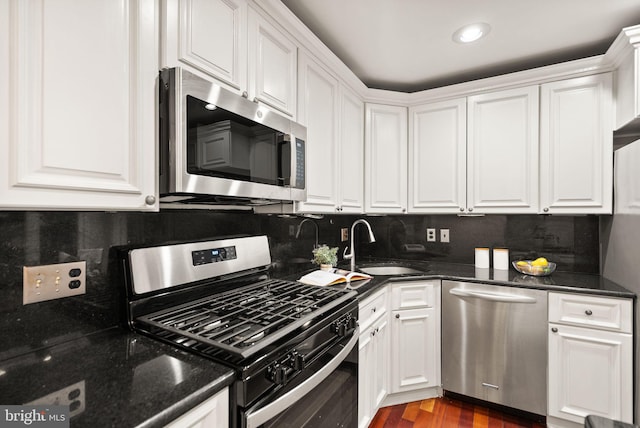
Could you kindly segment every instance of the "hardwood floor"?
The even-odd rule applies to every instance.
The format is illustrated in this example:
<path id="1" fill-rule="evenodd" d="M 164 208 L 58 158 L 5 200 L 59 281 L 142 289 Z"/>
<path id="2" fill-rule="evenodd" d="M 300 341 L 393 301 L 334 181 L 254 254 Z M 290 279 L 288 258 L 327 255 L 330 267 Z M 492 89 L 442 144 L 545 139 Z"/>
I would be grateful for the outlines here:
<path id="1" fill-rule="evenodd" d="M 452 428 L 456 427 L 467 428 L 545 428 L 544 424 L 524 419 L 492 409 L 470 403 L 460 401 L 447 397 L 429 399 L 395 406 L 380 408 L 368 428 Z"/>

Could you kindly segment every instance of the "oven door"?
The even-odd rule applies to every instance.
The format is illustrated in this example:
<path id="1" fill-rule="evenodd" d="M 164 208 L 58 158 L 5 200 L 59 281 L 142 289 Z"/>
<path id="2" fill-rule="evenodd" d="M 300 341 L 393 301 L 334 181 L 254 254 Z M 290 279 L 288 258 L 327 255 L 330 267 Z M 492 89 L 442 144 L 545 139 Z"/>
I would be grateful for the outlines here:
<path id="1" fill-rule="evenodd" d="M 298 376 L 289 384 L 275 395 L 259 402 L 241 414 L 243 428 L 288 427 L 292 428 L 331 427 L 357 427 L 358 395 L 358 346 L 359 329 L 357 327 L 346 344 L 336 345 L 304 370 L 304 376 Z"/>

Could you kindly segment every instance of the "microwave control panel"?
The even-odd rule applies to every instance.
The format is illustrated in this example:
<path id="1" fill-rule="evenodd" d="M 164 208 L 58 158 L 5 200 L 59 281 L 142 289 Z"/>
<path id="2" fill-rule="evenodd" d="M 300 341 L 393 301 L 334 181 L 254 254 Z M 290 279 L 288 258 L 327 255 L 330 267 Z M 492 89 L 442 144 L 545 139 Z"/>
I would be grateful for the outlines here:
<path id="1" fill-rule="evenodd" d="M 230 260 L 236 259 L 237 258 L 235 245 L 234 246 L 226 247 L 208 249 L 204 250 L 192 251 L 192 255 L 193 265 L 196 266 Z"/>
<path id="2" fill-rule="evenodd" d="M 296 165 L 295 183 L 294 187 L 304 189 L 305 187 L 305 161 L 306 157 L 305 152 L 305 143 L 303 140 L 296 138 L 295 141 Z"/>

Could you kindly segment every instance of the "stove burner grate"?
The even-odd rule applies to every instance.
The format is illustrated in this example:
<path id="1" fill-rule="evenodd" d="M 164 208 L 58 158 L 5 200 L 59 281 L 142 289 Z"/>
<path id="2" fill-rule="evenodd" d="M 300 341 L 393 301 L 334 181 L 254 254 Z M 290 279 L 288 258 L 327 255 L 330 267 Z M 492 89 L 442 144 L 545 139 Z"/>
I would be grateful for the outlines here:
<path id="1" fill-rule="evenodd" d="M 137 322 L 179 334 L 184 337 L 182 345 L 191 346 L 197 343 L 215 346 L 239 356 L 246 357 L 265 347 L 304 324 L 309 319 L 332 309 L 351 297 L 351 293 L 326 287 L 315 287 L 295 282 L 279 280 L 266 280 L 224 293 L 211 295 L 201 299 L 136 318 Z"/>

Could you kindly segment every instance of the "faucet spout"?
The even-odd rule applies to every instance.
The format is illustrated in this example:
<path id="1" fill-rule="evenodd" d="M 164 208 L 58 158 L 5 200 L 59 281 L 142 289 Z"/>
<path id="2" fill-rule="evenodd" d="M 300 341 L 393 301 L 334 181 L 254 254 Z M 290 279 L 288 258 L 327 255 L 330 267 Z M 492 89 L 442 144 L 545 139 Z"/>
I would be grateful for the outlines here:
<path id="1" fill-rule="evenodd" d="M 318 246 L 318 239 L 319 231 L 318 224 L 313 220 L 308 218 L 304 218 L 299 224 L 294 238 L 298 239 L 301 233 L 302 227 L 306 222 L 308 222 L 312 223 L 315 227 L 315 238 L 314 249 L 319 247 Z"/>
<path id="2" fill-rule="evenodd" d="M 371 243 L 376 241 L 375 237 L 373 233 L 370 224 L 366 220 L 362 219 L 358 219 L 352 224 L 350 234 L 350 246 L 344 249 L 343 258 L 346 260 L 350 260 L 350 270 L 353 271 L 355 270 L 355 250 L 354 241 L 355 237 L 354 235 L 355 227 L 359 224 L 364 224 L 368 231 L 368 242 Z M 349 253 L 346 252 L 349 248 Z"/>

